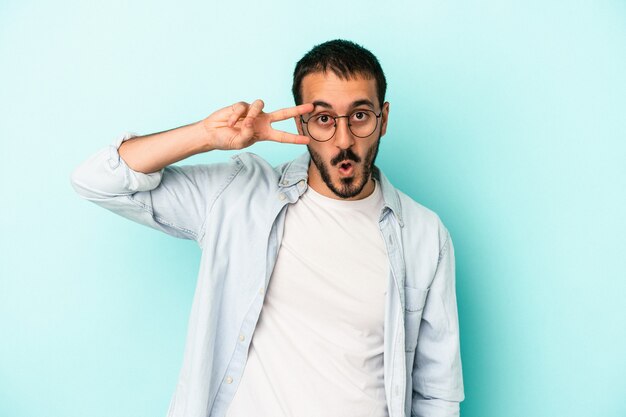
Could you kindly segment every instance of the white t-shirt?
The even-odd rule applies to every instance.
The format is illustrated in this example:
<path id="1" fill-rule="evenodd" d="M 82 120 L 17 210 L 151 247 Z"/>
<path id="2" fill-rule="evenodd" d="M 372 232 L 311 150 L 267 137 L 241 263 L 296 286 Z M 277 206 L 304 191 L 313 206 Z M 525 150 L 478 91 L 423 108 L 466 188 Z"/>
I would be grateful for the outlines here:
<path id="1" fill-rule="evenodd" d="M 283 238 L 276 264 L 272 274 L 261 314 L 251 342 L 243 375 L 226 417 L 377 417 L 388 416 L 384 387 L 383 364 L 383 332 L 386 285 L 389 272 L 387 254 L 378 224 L 379 216 L 384 203 L 377 183 L 375 191 L 363 200 L 343 201 L 325 197 L 309 187 L 299 200 L 288 208 Z"/>

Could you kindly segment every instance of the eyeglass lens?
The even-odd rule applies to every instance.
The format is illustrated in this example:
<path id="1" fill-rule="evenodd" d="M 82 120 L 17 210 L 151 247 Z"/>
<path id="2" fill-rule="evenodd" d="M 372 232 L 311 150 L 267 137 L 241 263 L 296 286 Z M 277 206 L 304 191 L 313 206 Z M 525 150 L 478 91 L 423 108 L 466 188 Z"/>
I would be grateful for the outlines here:
<path id="1" fill-rule="evenodd" d="M 373 111 L 367 110 L 358 110 L 353 112 L 348 116 L 334 116 L 324 113 L 314 115 L 308 120 L 307 124 L 309 133 L 312 138 L 318 141 L 326 141 L 332 138 L 336 129 L 337 119 L 346 117 L 348 120 L 348 126 L 353 135 L 359 137 L 369 137 L 375 130 L 377 125 L 378 117 Z"/>

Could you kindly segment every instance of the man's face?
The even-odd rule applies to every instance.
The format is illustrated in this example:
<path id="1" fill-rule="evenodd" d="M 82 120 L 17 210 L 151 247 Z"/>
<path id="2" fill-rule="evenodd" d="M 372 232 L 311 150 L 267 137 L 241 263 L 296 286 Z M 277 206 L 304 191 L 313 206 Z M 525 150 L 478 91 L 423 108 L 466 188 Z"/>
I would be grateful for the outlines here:
<path id="1" fill-rule="evenodd" d="M 374 185 L 371 179 L 371 173 L 378 150 L 380 139 L 386 131 L 389 107 L 389 103 L 385 102 L 376 128 L 372 134 L 366 137 L 356 137 L 347 126 L 348 118 L 338 118 L 334 136 L 326 142 L 318 142 L 312 139 L 307 146 L 311 157 L 308 182 L 313 189 L 321 194 L 332 198 L 354 200 L 363 198 L 373 193 Z M 375 79 L 367 79 L 361 76 L 347 80 L 340 79 L 332 71 L 309 74 L 302 79 L 301 90 L 303 103 L 313 103 L 315 107 L 312 113 L 303 116 L 305 121 L 324 113 L 331 116 L 348 115 L 357 110 L 372 110 L 378 115 L 381 111 L 377 95 Z M 297 117 L 296 122 L 300 134 L 308 134 L 308 130 Z"/>

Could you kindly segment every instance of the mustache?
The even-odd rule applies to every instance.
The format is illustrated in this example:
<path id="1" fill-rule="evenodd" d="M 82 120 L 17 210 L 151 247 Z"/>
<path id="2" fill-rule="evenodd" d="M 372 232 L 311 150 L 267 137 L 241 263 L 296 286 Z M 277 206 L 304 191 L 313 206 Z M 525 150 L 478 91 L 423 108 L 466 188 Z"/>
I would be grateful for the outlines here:
<path id="1" fill-rule="evenodd" d="M 361 158 L 357 155 L 350 149 L 349 148 L 343 150 L 336 156 L 330 161 L 331 165 L 336 165 L 343 161 L 347 160 L 351 160 L 357 163 L 361 162 Z"/>

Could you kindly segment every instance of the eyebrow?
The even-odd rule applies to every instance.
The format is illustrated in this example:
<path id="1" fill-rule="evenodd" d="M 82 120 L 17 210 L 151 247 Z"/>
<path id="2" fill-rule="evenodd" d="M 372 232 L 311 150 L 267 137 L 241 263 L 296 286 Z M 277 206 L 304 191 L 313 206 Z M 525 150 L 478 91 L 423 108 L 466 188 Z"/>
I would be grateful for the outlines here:
<path id="1" fill-rule="evenodd" d="M 373 109 L 374 109 L 374 104 L 368 99 L 361 99 L 355 101 L 351 103 L 350 108 L 352 108 L 357 107 L 362 105 L 366 105 Z M 333 109 L 332 105 L 324 101 L 318 100 L 317 100 L 313 102 L 313 104 L 316 108 L 318 106 L 323 107 L 329 109 Z"/>

